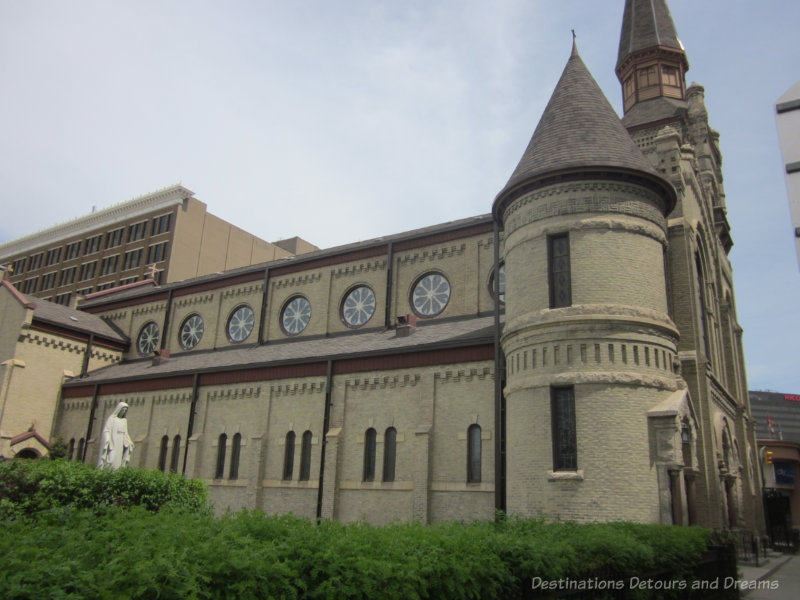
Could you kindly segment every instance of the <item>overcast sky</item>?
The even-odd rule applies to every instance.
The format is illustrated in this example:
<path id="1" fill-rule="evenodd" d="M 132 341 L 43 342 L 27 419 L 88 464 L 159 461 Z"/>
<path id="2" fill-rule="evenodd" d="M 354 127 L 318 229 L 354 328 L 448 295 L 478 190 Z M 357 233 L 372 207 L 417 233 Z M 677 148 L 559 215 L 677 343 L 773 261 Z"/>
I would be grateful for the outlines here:
<path id="1" fill-rule="evenodd" d="M 581 56 L 620 115 L 620 87 L 614 74 L 623 0 L 492 0 L 188 1 L 0 0 L 0 243 L 180 182 L 193 191 L 211 212 L 269 241 L 298 235 L 319 246 L 328 247 L 489 212 L 525 148 L 569 56 L 575 28 Z M 774 102 L 798 80 L 800 2 L 793 0 L 669 0 L 672 15 L 691 62 L 687 80 L 705 85 L 711 125 L 720 131 L 739 319 L 743 327 L 750 388 L 800 393 L 800 280 L 775 124 Z"/>

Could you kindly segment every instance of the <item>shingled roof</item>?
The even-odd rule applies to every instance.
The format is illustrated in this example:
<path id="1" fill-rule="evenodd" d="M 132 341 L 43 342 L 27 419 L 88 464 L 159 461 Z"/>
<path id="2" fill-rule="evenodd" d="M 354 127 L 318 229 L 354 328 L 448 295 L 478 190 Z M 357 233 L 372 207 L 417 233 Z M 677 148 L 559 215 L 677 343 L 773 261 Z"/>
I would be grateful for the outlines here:
<path id="1" fill-rule="evenodd" d="M 642 50 L 655 47 L 667 47 L 683 51 L 683 46 L 678 37 L 666 0 L 626 0 L 623 17 L 617 65 L 618 68 L 629 55 Z"/>
<path id="2" fill-rule="evenodd" d="M 573 45 L 573 51 L 528 146 L 510 179 L 495 201 L 495 215 L 499 215 L 506 195 L 523 183 L 531 183 L 538 179 L 561 173 L 605 170 L 635 172 L 651 179 L 656 178 L 660 186 L 670 189 L 634 142 L 600 88 L 590 73 Z"/>

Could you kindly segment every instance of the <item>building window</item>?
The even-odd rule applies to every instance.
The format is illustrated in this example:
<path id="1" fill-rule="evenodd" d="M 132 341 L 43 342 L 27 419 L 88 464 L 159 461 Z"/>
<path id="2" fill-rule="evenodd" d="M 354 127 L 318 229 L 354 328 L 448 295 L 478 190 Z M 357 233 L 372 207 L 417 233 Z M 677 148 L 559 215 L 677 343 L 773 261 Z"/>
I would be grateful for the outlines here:
<path id="1" fill-rule="evenodd" d="M 171 227 L 172 214 L 167 214 L 153 219 L 151 235 L 153 236 L 169 232 Z"/>
<path id="2" fill-rule="evenodd" d="M 677 87 L 679 86 L 678 79 L 678 71 L 676 68 L 667 66 L 662 66 L 662 82 L 666 85 Z"/>
<path id="3" fill-rule="evenodd" d="M 481 428 L 478 424 L 473 424 L 469 426 L 467 433 L 467 483 L 481 483 L 481 457 L 482 451 Z"/>
<path id="4" fill-rule="evenodd" d="M 158 325 L 151 320 L 142 327 L 137 338 L 137 347 L 140 354 L 145 355 L 151 354 L 157 349 L 160 335 Z"/>
<path id="5" fill-rule="evenodd" d="M 165 260 L 167 252 L 168 243 L 165 242 L 151 246 L 148 250 L 148 254 L 147 263 L 150 264 L 156 263 Z"/>
<path id="6" fill-rule="evenodd" d="M 301 481 L 308 481 L 310 477 L 311 448 L 312 442 L 312 432 L 308 430 L 304 432 L 302 437 L 301 450 L 300 470 L 299 479 Z"/>
<path id="7" fill-rule="evenodd" d="M 173 473 L 177 473 L 178 471 L 180 455 L 181 439 L 180 435 L 176 435 L 173 440 L 173 445 L 171 459 L 170 471 Z"/>
<path id="8" fill-rule="evenodd" d="M 26 260 L 24 257 L 13 262 L 12 267 L 12 272 L 17 275 L 21 274 L 25 272 L 25 264 Z"/>
<path id="9" fill-rule="evenodd" d="M 63 293 L 55 296 L 55 302 L 60 305 L 69 306 L 71 299 L 72 293 Z"/>
<path id="10" fill-rule="evenodd" d="M 124 260 L 123 270 L 127 270 L 139 267 L 141 265 L 142 253 L 142 248 L 134 250 L 125 253 Z"/>
<path id="11" fill-rule="evenodd" d="M 119 255 L 113 255 L 115 256 L 110 256 L 103 259 L 101 265 L 101 276 L 109 275 L 116 273 L 119 259 Z"/>
<path id="12" fill-rule="evenodd" d="M 574 387 L 561 387 L 551 389 L 551 397 L 552 432 L 553 448 L 553 471 L 577 471 L 576 418 L 575 414 Z"/>
<path id="13" fill-rule="evenodd" d="M 396 445 L 397 433 L 395 427 L 390 427 L 385 431 L 384 442 L 383 473 L 383 482 L 393 482 L 395 478 L 396 450 Z"/>
<path id="14" fill-rule="evenodd" d="M 310 321 L 311 315 L 311 304 L 304 296 L 294 296 L 287 301 L 281 312 L 281 327 L 284 333 L 288 335 L 298 335 L 305 329 Z"/>
<path id="15" fill-rule="evenodd" d="M 242 342 L 248 338 L 254 327 L 254 312 L 248 305 L 243 305 L 236 308 L 231 314 L 228 320 L 227 327 L 227 334 L 230 341 L 236 343 Z"/>
<path id="16" fill-rule="evenodd" d="M 85 442 L 84 438 L 80 438 L 78 445 L 76 460 L 82 462 L 84 457 L 84 450 Z"/>
<path id="17" fill-rule="evenodd" d="M 102 234 L 87 239 L 86 242 L 84 254 L 87 255 L 92 254 L 97 252 L 101 249 L 102 241 Z"/>
<path id="18" fill-rule="evenodd" d="M 112 281 L 108 282 L 101 284 L 100 283 L 97 287 L 97 291 L 101 291 L 113 288 L 114 286 L 114 282 Z"/>
<path id="19" fill-rule="evenodd" d="M 43 253 L 38 253 L 38 254 L 31 256 L 29 263 L 28 271 L 39 269 L 42 265 Z"/>
<path id="20" fill-rule="evenodd" d="M 57 247 L 59 248 L 52 249 L 47 252 L 45 264 L 47 266 L 51 266 L 60 262 L 62 247 Z"/>
<path id="21" fill-rule="evenodd" d="M 56 272 L 52 272 L 42 276 L 42 282 L 41 287 L 42 291 L 51 289 L 55 286 L 57 274 Z"/>
<path id="22" fill-rule="evenodd" d="M 216 469 L 214 479 L 222 479 L 224 475 L 224 469 L 226 454 L 227 435 L 224 433 L 218 437 L 218 447 Z"/>
<path id="23" fill-rule="evenodd" d="M 85 281 L 94 278 L 96 274 L 97 268 L 97 261 L 90 261 L 92 262 L 85 263 L 81 266 L 80 277 L 79 281 Z"/>
<path id="24" fill-rule="evenodd" d="M 505 267 L 504 263 L 501 263 L 498 270 L 499 274 L 497 282 L 499 302 L 505 305 L 505 293 L 506 289 L 505 274 Z M 490 278 L 489 285 L 489 291 L 493 299 L 495 295 L 495 273 L 493 272 Z"/>
<path id="25" fill-rule="evenodd" d="M 374 292 L 369 286 L 357 286 L 349 291 L 342 302 L 340 309 L 340 315 L 342 320 L 348 327 L 355 328 L 360 327 L 367 323 L 372 317 L 376 309 L 376 297 Z"/>
<path id="26" fill-rule="evenodd" d="M 91 294 L 93 292 L 94 288 L 90 286 L 91 287 L 80 289 L 75 293 L 80 296 Z"/>
<path id="27" fill-rule="evenodd" d="M 415 283 L 412 291 L 411 302 L 412 307 L 415 313 L 421 317 L 434 317 L 442 313 L 445 309 L 451 296 L 451 287 L 448 280 L 443 274 L 437 273 L 427 273 L 418 279 Z"/>
<path id="28" fill-rule="evenodd" d="M 241 448 L 241 441 L 242 437 L 240 433 L 236 433 L 233 437 L 232 443 L 231 462 L 230 464 L 229 479 L 233 480 L 238 479 L 238 473 Z"/>
<path id="29" fill-rule="evenodd" d="M 702 343 L 702 349 L 705 356 L 710 359 L 708 333 L 708 329 L 706 325 L 707 309 L 705 295 L 705 280 L 703 272 L 701 259 L 699 253 L 695 253 L 695 262 L 698 299 L 700 314 L 698 321 L 698 326 Z"/>
<path id="30" fill-rule="evenodd" d="M 126 285 L 137 282 L 139 278 L 138 276 L 132 276 L 134 277 L 123 278 L 125 279 L 120 279 L 119 285 L 121 286 Z"/>
<path id="31" fill-rule="evenodd" d="M 162 472 L 166 471 L 168 450 L 169 442 L 169 436 L 163 435 L 161 442 L 158 464 L 158 470 L 162 471 Z"/>
<path id="32" fill-rule="evenodd" d="M 647 67 L 638 70 L 638 79 L 639 87 L 642 88 L 659 85 L 657 70 L 656 66 L 655 65 Z"/>
<path id="33" fill-rule="evenodd" d="M 623 91 L 624 99 L 626 103 L 630 101 L 634 96 L 635 91 L 634 80 L 633 75 L 624 80 L 623 87 Z"/>
<path id="34" fill-rule="evenodd" d="M 146 234 L 146 230 L 147 222 L 143 221 L 138 223 L 130 225 L 128 231 L 129 231 L 128 238 L 128 243 L 138 241 L 144 238 Z"/>
<path id="35" fill-rule="evenodd" d="M 293 431 L 289 431 L 286 436 L 285 441 L 284 466 L 283 467 L 283 480 L 288 481 L 292 479 L 293 473 L 295 442 L 295 434 Z"/>
<path id="36" fill-rule="evenodd" d="M 72 438 L 69 443 L 68 454 L 68 460 L 73 460 L 75 448 L 75 440 L 76 439 Z"/>
<path id="37" fill-rule="evenodd" d="M 550 308 L 570 307 L 572 302 L 571 295 L 570 248 L 568 234 L 563 234 L 548 237 L 548 257 L 550 292 Z"/>
<path id="38" fill-rule="evenodd" d="M 363 468 L 363 482 L 374 482 L 376 451 L 376 439 L 377 437 L 375 428 L 369 428 L 365 433 L 364 457 Z"/>
<path id="39" fill-rule="evenodd" d="M 192 314 L 185 319 L 182 324 L 180 329 L 179 338 L 180 344 L 183 349 L 188 350 L 194 348 L 199 343 L 203 336 L 204 330 L 204 323 L 202 317 L 197 314 Z"/>
<path id="40" fill-rule="evenodd" d="M 75 279 L 76 267 L 73 266 L 62 270 L 60 278 L 60 286 L 68 285 L 73 283 Z"/>
<path id="41" fill-rule="evenodd" d="M 22 292 L 26 294 L 34 294 L 37 290 L 39 278 L 37 277 L 27 279 L 23 284 Z"/>
<path id="42" fill-rule="evenodd" d="M 65 260 L 71 260 L 77 258 L 81 253 L 81 241 L 77 241 L 69 244 L 66 247 L 65 256 Z"/>
<path id="43" fill-rule="evenodd" d="M 116 247 L 122 244 L 123 239 L 124 235 L 124 228 L 119 228 L 115 230 L 107 233 L 106 238 L 106 247 L 107 249 Z"/>

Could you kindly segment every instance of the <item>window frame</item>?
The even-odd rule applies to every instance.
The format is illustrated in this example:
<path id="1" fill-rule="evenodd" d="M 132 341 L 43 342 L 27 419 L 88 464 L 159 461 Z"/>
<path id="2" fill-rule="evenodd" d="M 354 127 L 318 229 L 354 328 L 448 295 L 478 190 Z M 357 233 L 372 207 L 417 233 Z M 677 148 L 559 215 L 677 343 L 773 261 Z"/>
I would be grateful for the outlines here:
<path id="1" fill-rule="evenodd" d="M 467 432 L 467 483 L 481 483 L 482 477 L 482 429 L 479 424 L 473 423 L 468 427 Z"/>
<path id="2" fill-rule="evenodd" d="M 566 232 L 558 234 L 548 235 L 547 239 L 548 251 L 548 279 L 549 289 L 550 309 L 563 308 L 572 306 L 571 263 L 571 249 L 569 232 Z M 557 249 L 557 245 L 562 240 L 566 240 L 566 253 L 556 255 Z M 559 281 L 562 273 L 566 273 L 566 283 Z M 565 292 L 566 300 L 559 299 L 563 292 L 562 288 L 566 288 Z M 563 269 L 558 268 L 563 265 Z"/>
<path id="3" fill-rule="evenodd" d="M 551 428 L 553 467 L 553 472 L 574 472 L 578 471 L 577 432 L 577 421 L 574 386 L 551 386 Z"/>

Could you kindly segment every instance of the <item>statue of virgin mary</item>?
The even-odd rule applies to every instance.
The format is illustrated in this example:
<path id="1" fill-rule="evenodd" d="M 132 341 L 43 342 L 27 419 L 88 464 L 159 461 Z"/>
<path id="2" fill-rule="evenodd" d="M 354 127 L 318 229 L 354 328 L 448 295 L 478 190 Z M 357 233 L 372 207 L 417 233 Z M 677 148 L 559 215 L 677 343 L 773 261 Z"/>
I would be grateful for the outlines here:
<path id="1" fill-rule="evenodd" d="M 133 444 L 128 432 L 126 414 L 129 406 L 124 402 L 119 402 L 113 413 L 107 418 L 102 434 L 98 467 L 117 469 L 127 465 L 130 460 L 133 449 Z"/>

